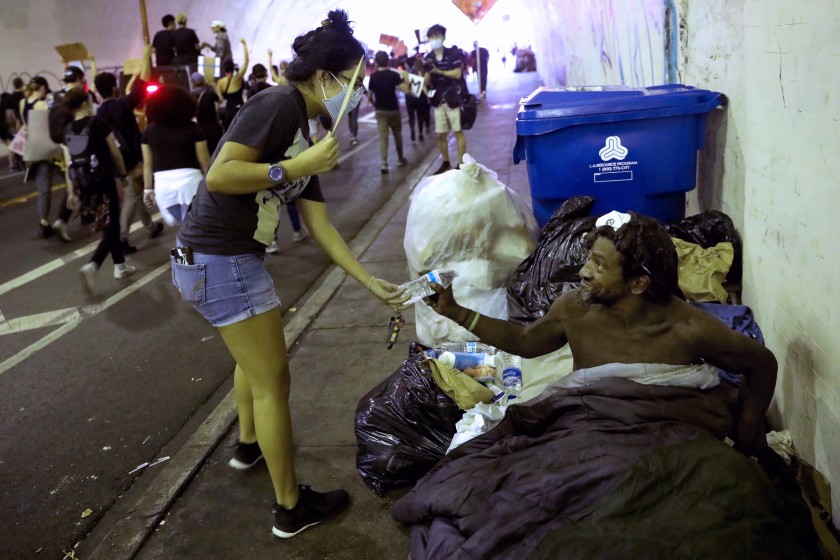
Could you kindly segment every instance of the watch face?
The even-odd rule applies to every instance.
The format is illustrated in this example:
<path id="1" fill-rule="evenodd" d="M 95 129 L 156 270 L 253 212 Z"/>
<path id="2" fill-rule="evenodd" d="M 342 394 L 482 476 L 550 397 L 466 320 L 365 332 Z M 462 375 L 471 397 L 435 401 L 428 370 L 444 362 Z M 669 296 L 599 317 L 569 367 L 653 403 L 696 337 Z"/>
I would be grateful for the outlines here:
<path id="1" fill-rule="evenodd" d="M 275 182 L 278 182 L 282 180 L 284 176 L 284 172 L 282 168 L 278 165 L 273 165 L 269 167 L 269 179 Z"/>

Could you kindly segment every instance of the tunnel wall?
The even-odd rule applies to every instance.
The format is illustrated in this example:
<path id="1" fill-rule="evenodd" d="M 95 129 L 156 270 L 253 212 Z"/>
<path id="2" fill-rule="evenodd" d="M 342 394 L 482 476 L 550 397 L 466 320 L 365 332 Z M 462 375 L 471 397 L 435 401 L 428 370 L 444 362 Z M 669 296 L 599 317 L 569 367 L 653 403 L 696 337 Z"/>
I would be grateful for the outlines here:
<path id="1" fill-rule="evenodd" d="M 679 38 L 676 81 L 725 93 L 729 101 L 727 108 L 709 115 L 706 142 L 698 168 L 698 187 L 687 196 L 688 215 L 707 209 L 721 209 L 732 217 L 745 242 L 743 301 L 752 308 L 779 363 L 779 375 L 770 416 L 775 428 L 790 428 L 798 454 L 831 482 L 835 527 L 840 517 L 840 392 L 840 270 L 836 234 L 840 203 L 840 182 L 831 170 L 840 136 L 840 39 L 840 1 L 810 2 L 740 0 L 676 1 L 625 0 L 585 2 L 539 0 L 532 13 L 539 70 L 547 85 L 622 84 L 633 86 L 664 83 L 664 8 L 667 3 L 676 8 Z"/>

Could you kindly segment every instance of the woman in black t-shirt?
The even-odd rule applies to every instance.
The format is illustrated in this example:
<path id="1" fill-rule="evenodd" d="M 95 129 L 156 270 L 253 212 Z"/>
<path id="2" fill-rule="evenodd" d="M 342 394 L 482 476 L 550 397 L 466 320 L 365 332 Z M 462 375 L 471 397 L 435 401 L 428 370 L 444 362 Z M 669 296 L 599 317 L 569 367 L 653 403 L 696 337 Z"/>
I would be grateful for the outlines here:
<path id="1" fill-rule="evenodd" d="M 397 286 L 371 275 L 354 257 L 328 217 L 317 174 L 333 169 L 339 157 L 337 141 L 331 133 L 313 147 L 309 141 L 307 119 L 328 114 L 336 119 L 344 96 L 350 96 L 347 111 L 356 107 L 362 96 L 362 72 L 353 81 L 354 71 L 363 61 L 365 49 L 353 36 L 345 11 L 332 11 L 319 28 L 295 39 L 293 46 L 297 56 L 285 72 L 290 85 L 269 88 L 252 97 L 237 114 L 213 156 L 206 178 L 200 185 L 178 234 L 178 247 L 173 250 L 173 280 L 183 298 L 217 328 L 237 364 L 234 376 L 239 423 L 239 440 L 229 465 L 241 469 L 249 468 L 265 456 L 276 497 L 273 534 L 287 539 L 346 507 L 349 495 L 343 490 L 321 493 L 297 484 L 289 406 L 290 375 L 279 304 L 272 280 L 263 264 L 265 249 L 274 238 L 278 222 L 278 205 L 295 202 L 312 235 L 333 261 L 383 302 L 397 308 L 407 300 Z"/>
<path id="2" fill-rule="evenodd" d="M 167 225 L 176 226 L 182 222 L 188 206 L 208 168 L 210 158 L 207 144 L 202 129 L 192 118 L 196 111 L 196 100 L 187 90 L 173 86 L 163 86 L 147 101 L 146 112 L 149 123 L 143 135 L 141 144 L 143 159 L 144 201 L 147 206 L 157 205 Z"/>
<path id="3" fill-rule="evenodd" d="M 114 265 L 114 278 L 122 279 L 136 272 L 136 268 L 125 262 L 120 235 L 120 210 L 116 179 L 125 177 L 126 173 L 123 159 L 111 128 L 105 120 L 93 116 L 93 108 L 88 94 L 80 88 L 74 88 L 64 94 L 63 108 L 71 114 L 73 119 L 65 131 L 65 141 L 62 145 L 66 167 L 67 208 L 78 209 L 84 205 L 96 214 L 95 230 L 102 231 L 102 237 L 89 262 L 80 268 L 80 272 L 83 290 L 89 295 L 93 295 L 95 288 L 95 275 L 110 252 Z M 90 185 L 74 185 L 71 173 L 72 156 L 68 144 L 71 135 L 82 137 L 89 136 L 87 141 L 90 148 Z"/>

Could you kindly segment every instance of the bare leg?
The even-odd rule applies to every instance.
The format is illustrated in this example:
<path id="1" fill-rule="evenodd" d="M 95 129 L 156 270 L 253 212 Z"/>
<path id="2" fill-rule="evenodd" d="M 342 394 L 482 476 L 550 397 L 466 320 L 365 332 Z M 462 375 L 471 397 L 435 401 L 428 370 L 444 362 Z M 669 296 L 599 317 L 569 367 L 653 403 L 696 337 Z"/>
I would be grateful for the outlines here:
<path id="1" fill-rule="evenodd" d="M 252 393 L 253 420 L 257 439 L 269 470 L 277 501 L 282 507 L 293 508 L 298 501 L 298 487 L 295 473 L 292 428 L 289 404 L 290 379 L 283 328 L 279 307 L 218 330 L 239 367 Z M 237 395 L 237 404 L 246 397 Z M 247 417 L 249 410 L 245 405 L 243 412 Z"/>
<path id="2" fill-rule="evenodd" d="M 253 397 L 250 385 L 241 367 L 237 364 L 235 369 L 234 378 L 234 385 L 239 427 L 239 441 L 243 443 L 253 443 L 257 441 L 256 431 L 254 421 L 254 414 Z"/>
<path id="3" fill-rule="evenodd" d="M 448 148 L 447 137 L 448 133 L 438 133 L 438 146 L 441 154 L 443 158 L 443 161 L 448 162 L 449 160 L 449 152 Z"/>
<path id="4" fill-rule="evenodd" d="M 459 157 L 459 164 L 463 162 L 463 158 L 466 152 L 466 140 L 464 135 L 462 131 L 454 132 L 457 142 L 457 146 Z"/>

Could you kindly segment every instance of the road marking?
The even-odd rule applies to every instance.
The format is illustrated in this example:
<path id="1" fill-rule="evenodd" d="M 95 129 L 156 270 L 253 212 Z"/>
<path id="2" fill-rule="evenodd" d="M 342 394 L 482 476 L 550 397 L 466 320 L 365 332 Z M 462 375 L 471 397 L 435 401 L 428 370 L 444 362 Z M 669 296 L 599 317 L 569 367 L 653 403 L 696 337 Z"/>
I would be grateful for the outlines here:
<path id="1" fill-rule="evenodd" d="M 15 204 L 24 203 L 33 198 L 37 197 L 39 193 L 36 191 L 13 198 L 4 200 L 0 200 L 0 208 L 1 208 Z M 55 192 L 65 189 L 65 185 L 66 184 L 62 183 L 51 188 L 51 192 Z"/>
<path id="2" fill-rule="evenodd" d="M 11 319 L 7 319 L 0 314 L 0 336 L 10 334 L 36 329 L 49 326 L 61 325 L 80 317 L 79 309 L 76 307 L 46 312 Z"/>
<path id="3" fill-rule="evenodd" d="M 84 257 L 93 252 L 98 245 L 100 241 L 96 241 L 44 264 L 20 276 L 6 282 L 0 285 L 0 296 L 1 296 L 27 283 L 35 280 L 65 265 Z M 138 221 L 133 224 L 130 229 L 132 233 L 142 228 L 142 223 Z M 159 220 L 161 216 L 159 213 L 152 215 L 152 220 Z"/>
<path id="4" fill-rule="evenodd" d="M 130 285 L 111 296 L 103 302 L 83 306 L 78 311 L 78 316 L 71 319 L 52 332 L 0 363 L 0 376 L 28 358 L 75 329 L 84 320 L 96 316 L 145 286 L 171 269 L 168 262 L 153 270 Z"/>

